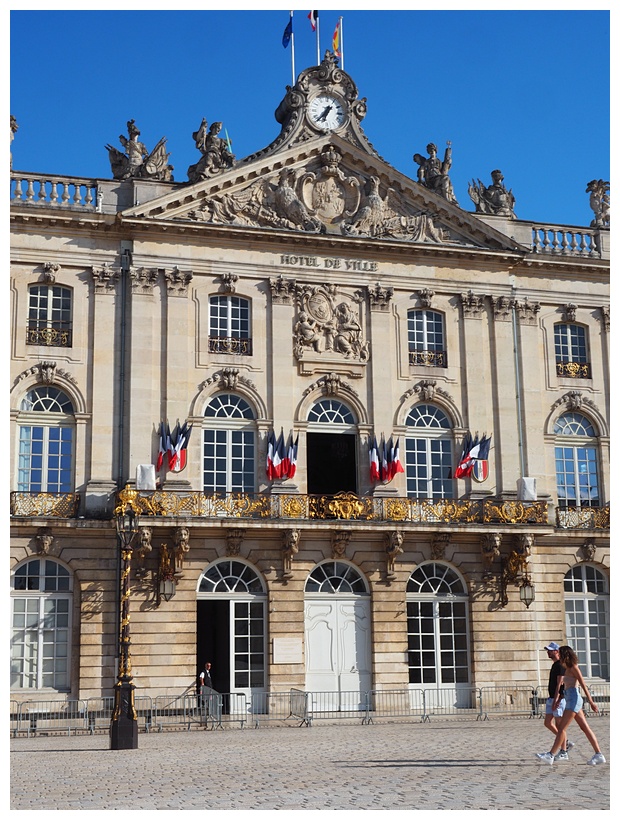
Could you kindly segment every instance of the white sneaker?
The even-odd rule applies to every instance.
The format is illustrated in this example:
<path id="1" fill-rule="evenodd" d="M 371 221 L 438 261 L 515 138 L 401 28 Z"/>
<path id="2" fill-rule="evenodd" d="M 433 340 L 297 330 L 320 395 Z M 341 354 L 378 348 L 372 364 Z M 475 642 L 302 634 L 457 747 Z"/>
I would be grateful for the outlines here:
<path id="1" fill-rule="evenodd" d="M 606 763 L 606 759 L 602 753 L 597 753 L 588 761 L 588 765 L 592 765 L 592 766 Z"/>
<path id="2" fill-rule="evenodd" d="M 575 746 L 575 742 L 571 741 L 567 741 L 566 746 L 566 750 L 567 752 Z"/>
<path id="3" fill-rule="evenodd" d="M 545 762 L 552 765 L 554 761 L 554 757 L 549 751 L 544 753 L 536 753 L 536 757 L 542 762 Z"/>
<path id="4" fill-rule="evenodd" d="M 569 756 L 567 751 L 562 750 L 561 749 L 555 757 L 556 760 L 569 760 Z"/>

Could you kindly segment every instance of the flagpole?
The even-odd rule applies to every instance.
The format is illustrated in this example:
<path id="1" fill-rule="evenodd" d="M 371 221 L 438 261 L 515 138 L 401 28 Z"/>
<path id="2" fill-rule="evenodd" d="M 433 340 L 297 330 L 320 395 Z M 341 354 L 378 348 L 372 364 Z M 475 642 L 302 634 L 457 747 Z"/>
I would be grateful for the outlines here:
<path id="1" fill-rule="evenodd" d="M 319 30 L 320 32 L 319 25 L 320 25 L 319 20 L 319 15 L 317 11 L 316 24 L 316 34 L 317 56 L 317 65 L 321 65 L 320 52 L 320 39 Z"/>
<path id="2" fill-rule="evenodd" d="M 292 65 L 292 86 L 296 85 L 295 84 L 295 47 L 294 30 L 292 27 L 291 34 L 291 55 Z M 290 10 L 290 19 L 292 25 L 293 17 L 293 10 Z"/>
<path id="3" fill-rule="evenodd" d="M 340 61 L 342 70 L 344 70 L 344 49 L 343 26 L 343 16 L 339 17 L 340 29 Z"/>

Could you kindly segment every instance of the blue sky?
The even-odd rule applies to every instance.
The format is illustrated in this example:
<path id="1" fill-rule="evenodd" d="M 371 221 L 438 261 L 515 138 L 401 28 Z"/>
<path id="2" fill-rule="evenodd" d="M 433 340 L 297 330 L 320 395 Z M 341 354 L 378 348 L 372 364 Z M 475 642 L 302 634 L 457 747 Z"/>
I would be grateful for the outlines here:
<path id="1" fill-rule="evenodd" d="M 474 211 L 466 186 L 475 177 L 490 185 L 490 171 L 500 168 L 515 196 L 518 218 L 557 224 L 588 225 L 593 216 L 585 189 L 589 179 L 610 178 L 610 97 L 609 10 L 590 2 L 590 11 L 405 10 L 401 11 L 319 10 L 321 56 L 329 46 L 337 18 L 343 17 L 344 67 L 367 102 L 368 113 L 361 126 L 379 154 L 400 171 L 415 179 L 414 152 L 425 153 L 427 142 L 435 142 L 442 153 L 447 139 L 452 141 L 453 161 L 451 176 L 460 207 Z M 44 11 L 31 4 L 12 3 L 10 18 L 11 57 L 10 110 L 20 126 L 12 145 L 13 169 L 38 173 L 111 178 L 106 143 L 121 148 L 117 135 L 126 133 L 126 121 L 134 118 L 149 151 L 165 135 L 176 182 L 187 181 L 187 168 L 200 158 L 191 136 L 202 120 L 223 122 L 239 159 L 268 145 L 280 132 L 273 113 L 291 83 L 291 49 L 282 48 L 282 34 L 289 17 L 289 9 L 200 11 L 195 3 L 180 11 L 154 11 L 134 2 L 110 11 Z M 316 63 L 317 45 L 305 9 L 294 12 L 296 74 Z"/>

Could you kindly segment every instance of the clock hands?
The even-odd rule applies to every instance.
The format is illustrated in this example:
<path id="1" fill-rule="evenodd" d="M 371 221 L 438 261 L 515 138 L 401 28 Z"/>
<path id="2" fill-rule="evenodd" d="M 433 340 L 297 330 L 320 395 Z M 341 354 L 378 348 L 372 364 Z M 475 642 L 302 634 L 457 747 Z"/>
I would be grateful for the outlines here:
<path id="1" fill-rule="evenodd" d="M 327 117 L 333 108 L 334 106 L 330 104 L 330 105 L 326 106 L 321 115 L 317 118 L 317 122 L 320 121 L 326 120 Z"/>

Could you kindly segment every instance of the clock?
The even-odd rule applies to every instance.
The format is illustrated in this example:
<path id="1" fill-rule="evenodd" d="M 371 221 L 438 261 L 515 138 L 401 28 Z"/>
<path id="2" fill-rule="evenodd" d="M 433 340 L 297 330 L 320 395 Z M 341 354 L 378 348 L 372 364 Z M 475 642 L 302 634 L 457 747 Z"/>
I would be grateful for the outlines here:
<path id="1" fill-rule="evenodd" d="M 345 111 L 342 104 L 336 97 L 327 94 L 323 94 L 316 97 L 309 103 L 308 112 L 309 118 L 313 125 L 323 131 L 330 131 L 338 128 L 345 122 Z"/>

